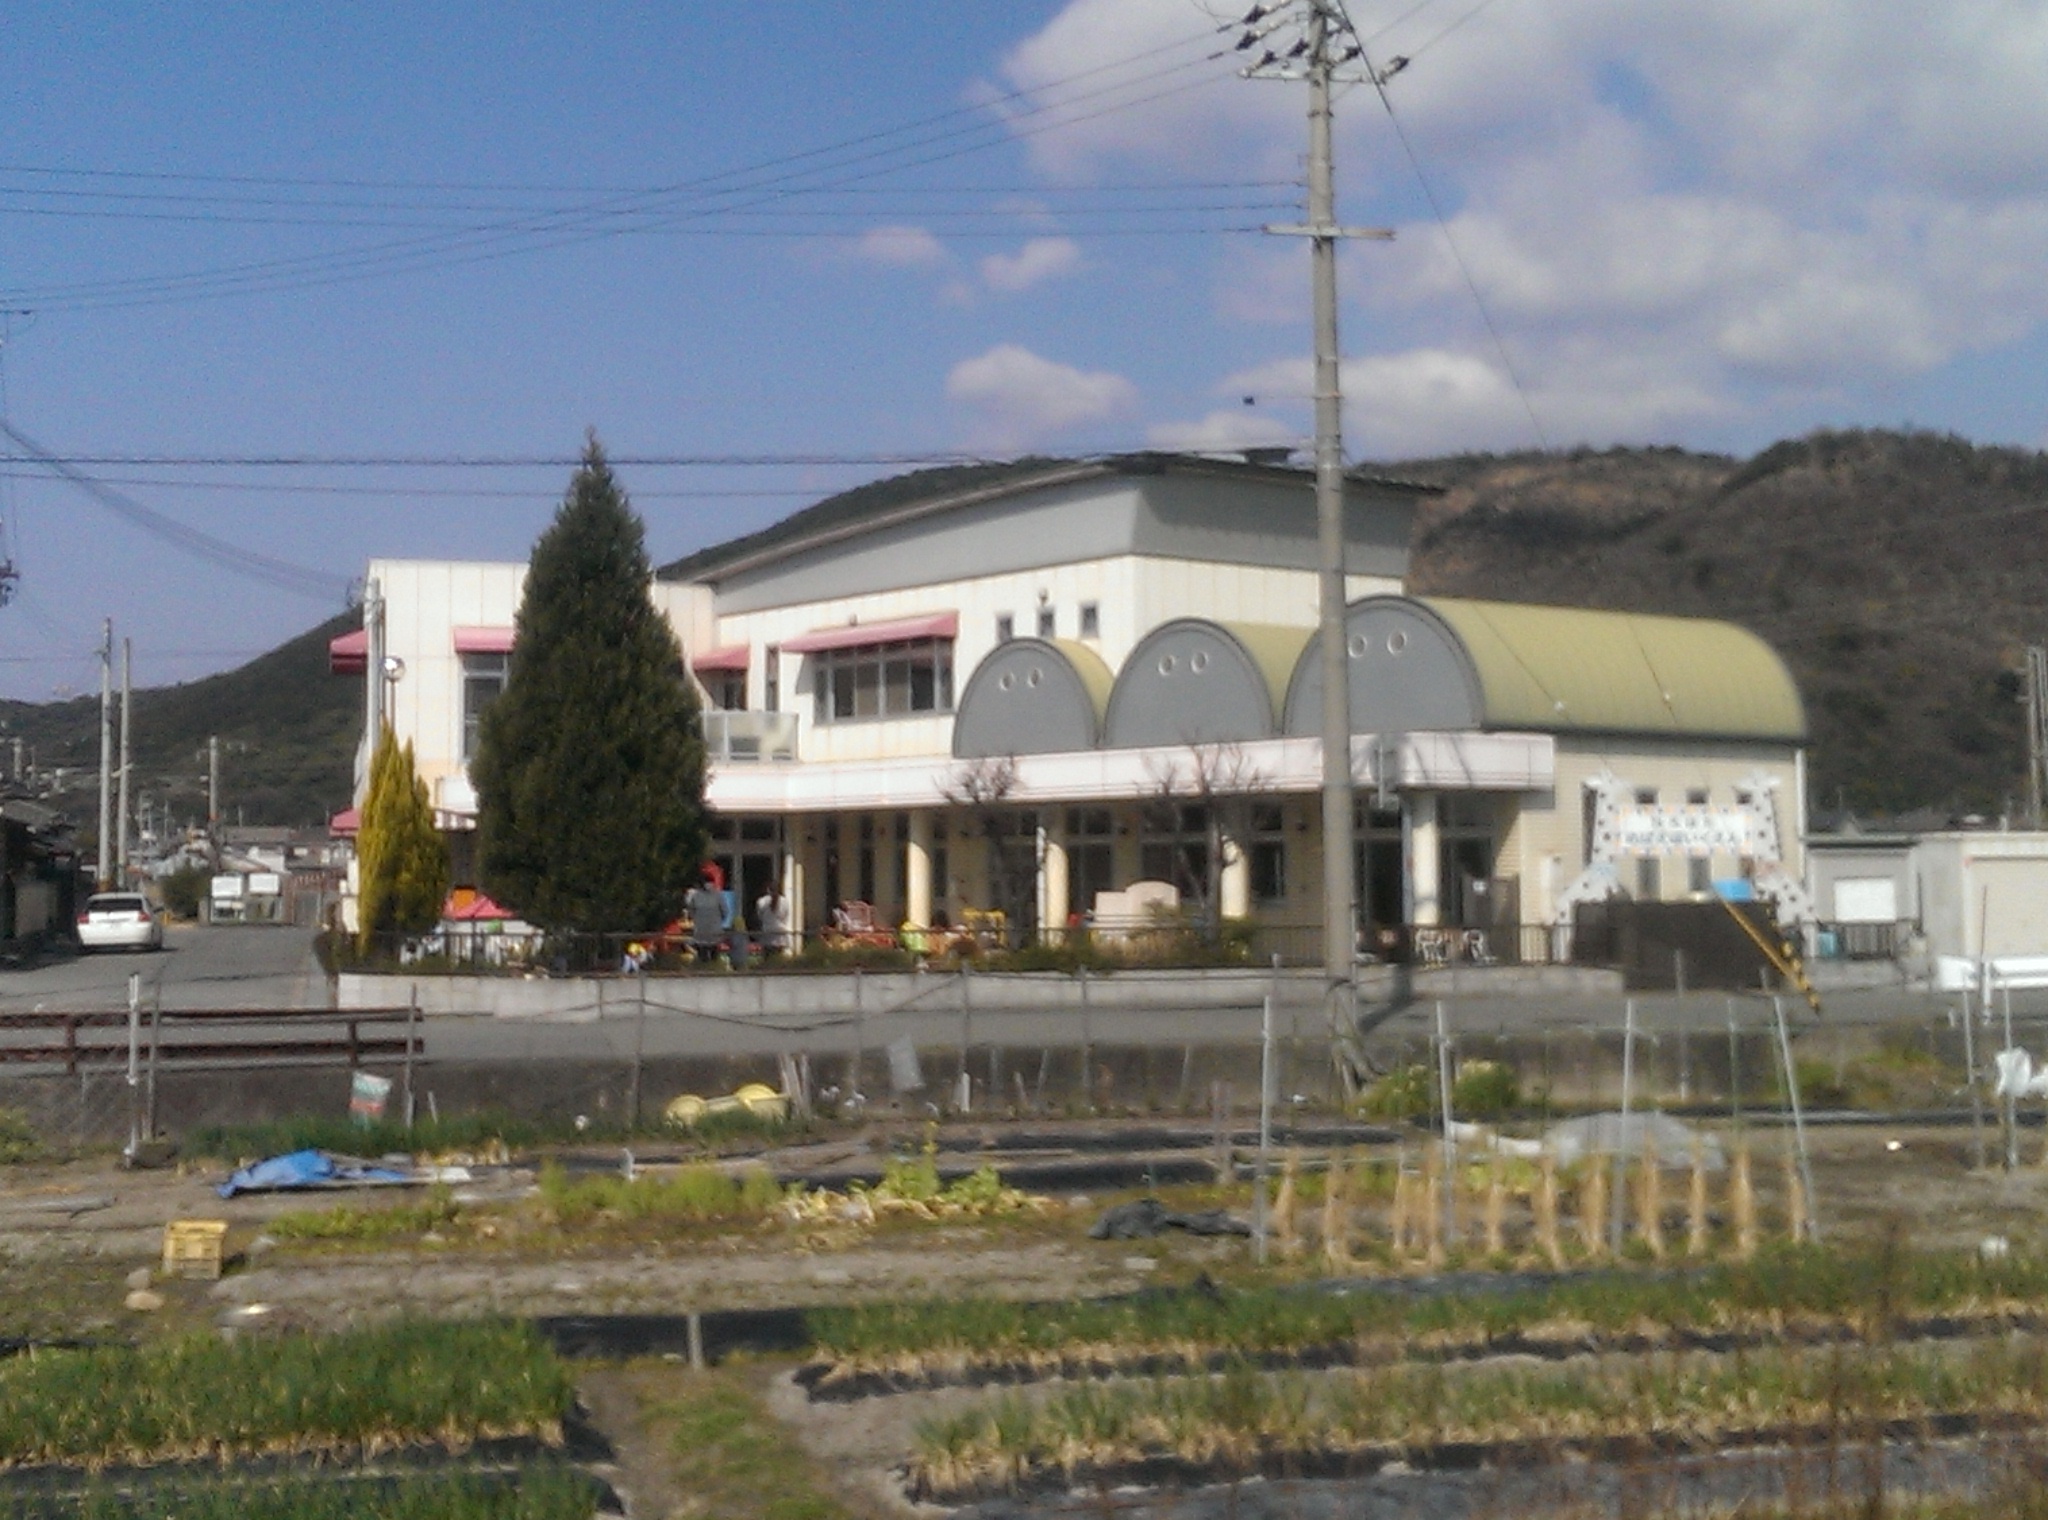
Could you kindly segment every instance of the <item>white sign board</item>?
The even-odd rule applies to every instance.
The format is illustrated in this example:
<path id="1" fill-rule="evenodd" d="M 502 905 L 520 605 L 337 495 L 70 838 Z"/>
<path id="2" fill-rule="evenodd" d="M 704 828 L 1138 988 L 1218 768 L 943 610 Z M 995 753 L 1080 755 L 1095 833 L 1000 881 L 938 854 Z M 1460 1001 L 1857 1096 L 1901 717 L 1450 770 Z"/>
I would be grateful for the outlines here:
<path id="1" fill-rule="evenodd" d="M 211 880 L 210 889 L 211 898 L 218 901 L 231 900 L 239 900 L 244 894 L 244 878 L 238 874 L 215 875 Z"/>
<path id="2" fill-rule="evenodd" d="M 1897 884 L 1892 877 L 1839 878 L 1834 884 L 1835 920 L 1840 923 L 1876 924 L 1896 923 L 1900 917 L 1897 907 Z"/>
<path id="3" fill-rule="evenodd" d="M 1751 816 L 1743 809 L 1702 805 L 1636 806 L 1619 809 L 1615 845 L 1617 855 L 1646 857 L 1732 855 L 1752 855 Z"/>
<path id="4" fill-rule="evenodd" d="M 260 896 L 277 896 L 281 894 L 282 882 L 279 874 L 270 872 L 251 873 L 248 879 L 248 889 L 251 895 Z"/>

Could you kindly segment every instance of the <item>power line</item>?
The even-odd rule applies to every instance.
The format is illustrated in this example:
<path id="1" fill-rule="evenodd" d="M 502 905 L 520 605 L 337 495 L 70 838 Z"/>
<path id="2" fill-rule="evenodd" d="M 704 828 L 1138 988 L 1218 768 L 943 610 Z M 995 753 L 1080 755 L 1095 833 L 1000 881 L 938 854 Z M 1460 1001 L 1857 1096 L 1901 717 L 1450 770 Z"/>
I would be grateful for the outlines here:
<path id="1" fill-rule="evenodd" d="M 580 206 L 330 253 L 248 263 L 186 273 L 36 288 L 16 293 L 24 302 L 48 309 L 99 309 L 319 286 L 355 279 L 471 263 L 647 230 L 657 212 L 671 222 L 748 209 L 716 202 L 751 195 L 752 205 L 787 196 L 810 194 L 942 161 L 1150 102 L 1189 86 L 1128 98 L 1094 114 L 1058 115 L 1022 129 L 1016 124 L 1133 87 L 1128 79 L 1087 92 L 1033 101 L 1028 91 L 1012 91 L 989 103 L 957 108 L 913 123 L 655 189 L 603 196 Z M 1170 54 L 1205 39 L 1195 37 L 1112 61 L 1042 87 L 1045 93 Z M 896 159 L 836 181 L 818 182 L 817 175 L 844 175 L 855 166 Z M 714 203 L 668 210 L 669 203 L 695 196 Z M 934 129 L 965 116 L 977 118 L 970 127 Z M 989 111 L 1016 104 L 1014 113 L 990 122 Z M 1200 66 L 1201 60 L 1161 71 L 1160 77 Z M 945 149 L 909 159 L 901 155 L 935 147 Z"/>
<path id="2" fill-rule="evenodd" d="M 97 480 L 73 463 L 50 453 L 6 419 L 0 417 L 0 430 L 33 460 L 42 463 L 106 509 L 188 555 L 240 575 L 300 594 L 323 599 L 339 600 L 348 593 L 348 580 L 243 548 L 187 526 Z"/>

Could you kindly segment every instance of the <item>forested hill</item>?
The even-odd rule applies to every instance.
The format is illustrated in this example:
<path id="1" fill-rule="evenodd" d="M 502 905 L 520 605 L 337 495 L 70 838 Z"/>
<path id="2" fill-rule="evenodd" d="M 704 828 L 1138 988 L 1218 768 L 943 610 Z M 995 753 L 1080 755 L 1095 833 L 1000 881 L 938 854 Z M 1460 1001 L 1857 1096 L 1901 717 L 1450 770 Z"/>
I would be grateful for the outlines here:
<path id="1" fill-rule="evenodd" d="M 328 674 L 328 640 L 360 623 L 360 613 L 344 613 L 229 672 L 182 684 L 133 692 L 133 794 L 169 803 L 177 823 L 205 820 L 209 736 L 221 739 L 222 812 L 229 823 L 310 825 L 323 822 L 351 801 L 353 755 L 362 723 L 363 681 Z M 100 703 L 96 694 L 43 705 L 0 701 L 0 741 L 22 736 L 39 772 L 65 771 L 65 785 L 56 800 L 89 833 L 96 817 Z"/>
<path id="2" fill-rule="evenodd" d="M 1995 814 L 2024 796 L 2024 734 L 2019 657 L 2024 644 L 2048 642 L 2048 456 L 1923 433 L 1827 433 L 1778 444 L 1749 461 L 1656 448 L 1409 461 L 1390 471 L 1447 487 L 1418 522 L 1410 584 L 1414 591 L 1729 618 L 1756 630 L 1785 655 L 1805 695 L 1813 733 L 1812 796 L 1818 810 L 1845 804 L 1867 820 L 1916 811 Z M 326 641 L 356 621 L 345 613 L 230 673 L 135 695 L 137 791 L 173 799 L 180 817 L 203 816 L 206 738 L 222 737 L 226 813 L 252 823 L 317 823 L 347 804 L 361 709 L 361 682 L 327 675 Z M 41 768 L 75 771 L 67 807 L 88 824 L 96 807 L 97 697 L 46 704 L 0 703 L 0 739 L 22 734 Z"/>
<path id="3" fill-rule="evenodd" d="M 1811 795 L 1818 811 L 1844 805 L 1866 819 L 1917 811 L 1996 814 L 2024 798 L 2023 645 L 2048 641 L 2048 456 L 1927 433 L 1837 432 L 1777 444 L 1747 462 L 1664 449 L 1457 458 L 1402 464 L 1398 473 L 1449 488 L 1418 525 L 1410 583 L 1414 591 L 1729 618 L 1761 634 L 1785 656 L 1806 698 L 1812 734 Z"/>

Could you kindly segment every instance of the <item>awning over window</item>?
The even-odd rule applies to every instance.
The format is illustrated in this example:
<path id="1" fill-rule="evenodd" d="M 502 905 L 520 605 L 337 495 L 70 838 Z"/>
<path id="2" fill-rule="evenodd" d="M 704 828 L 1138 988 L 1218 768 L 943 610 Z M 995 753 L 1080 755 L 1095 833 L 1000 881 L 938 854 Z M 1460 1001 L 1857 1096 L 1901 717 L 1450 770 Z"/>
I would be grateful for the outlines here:
<path id="1" fill-rule="evenodd" d="M 957 637 L 958 611 L 947 611 L 920 617 L 879 623 L 842 625 L 813 631 L 782 642 L 780 647 L 783 651 L 801 654 L 848 648 L 865 647 L 913 640 Z"/>
<path id="2" fill-rule="evenodd" d="M 714 649 L 697 656 L 691 662 L 692 669 L 699 674 L 736 671 L 743 672 L 749 668 L 750 646 L 742 644 Z"/>
<path id="3" fill-rule="evenodd" d="M 454 651 L 458 654 L 507 654 L 513 649 L 514 629 L 510 627 L 468 626 L 456 626 L 453 632 Z"/>
<path id="4" fill-rule="evenodd" d="M 366 672 L 367 665 L 368 635 L 365 629 L 356 629 L 331 639 L 329 645 L 330 673 L 336 675 L 360 675 Z"/>

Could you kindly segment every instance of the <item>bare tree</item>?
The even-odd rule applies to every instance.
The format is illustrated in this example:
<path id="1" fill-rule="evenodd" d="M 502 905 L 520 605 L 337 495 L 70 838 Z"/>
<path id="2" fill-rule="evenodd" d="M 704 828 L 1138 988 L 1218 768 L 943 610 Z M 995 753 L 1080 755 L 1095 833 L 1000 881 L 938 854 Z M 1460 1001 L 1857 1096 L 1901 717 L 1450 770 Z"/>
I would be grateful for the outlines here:
<path id="1" fill-rule="evenodd" d="M 1024 880 L 1009 844 L 1015 832 L 1015 810 L 1009 801 L 1017 785 L 1017 764 L 1014 756 L 993 756 L 964 760 L 940 789 L 944 798 L 964 815 L 969 836 L 984 840 L 990 891 L 1005 918 L 1006 932 L 1028 914 L 1027 888 L 1035 887 L 1035 880 Z"/>
<path id="2" fill-rule="evenodd" d="M 1220 940 L 1222 932 L 1221 889 L 1224 871 L 1245 859 L 1254 806 L 1273 791 L 1271 776 L 1259 768 L 1236 742 L 1208 744 L 1188 743 L 1184 755 L 1148 760 L 1146 768 L 1155 786 L 1151 806 L 1164 813 L 1175 843 L 1175 871 L 1192 889 L 1209 939 Z M 1189 802 L 1199 807 L 1203 817 L 1203 838 L 1199 856 L 1179 830 L 1175 810 Z"/>

